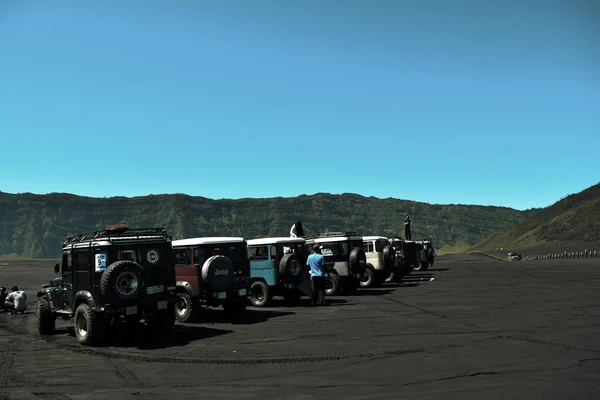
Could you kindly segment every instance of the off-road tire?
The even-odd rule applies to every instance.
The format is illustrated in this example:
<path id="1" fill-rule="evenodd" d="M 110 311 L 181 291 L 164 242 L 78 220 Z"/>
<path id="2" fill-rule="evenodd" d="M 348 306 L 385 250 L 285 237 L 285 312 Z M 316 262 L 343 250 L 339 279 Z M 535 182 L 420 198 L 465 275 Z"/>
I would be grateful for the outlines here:
<path id="1" fill-rule="evenodd" d="M 336 295 L 340 293 L 340 279 L 338 275 L 334 273 L 329 273 L 327 277 L 326 276 L 325 291 L 326 296 L 332 296 Z M 331 288 L 326 288 L 331 285 Z"/>
<path id="2" fill-rule="evenodd" d="M 163 310 L 159 310 L 156 315 L 148 317 L 147 323 L 148 329 L 151 335 L 161 337 L 170 335 L 173 329 L 176 319 L 176 312 L 174 304 L 168 304 L 167 308 Z"/>
<path id="3" fill-rule="evenodd" d="M 281 278 L 286 281 L 300 281 L 305 273 L 301 260 L 294 254 L 285 254 L 282 258 L 279 264 L 279 273 Z"/>
<path id="4" fill-rule="evenodd" d="M 384 281 L 386 283 L 390 283 L 394 281 L 396 274 L 397 273 L 393 271 L 389 271 L 386 278 Z"/>
<path id="5" fill-rule="evenodd" d="M 239 321 L 243 319 L 246 313 L 247 303 L 246 299 L 237 299 L 235 300 L 230 300 L 223 304 L 223 308 L 225 315 L 225 317 L 229 320 L 235 321 Z"/>
<path id="6" fill-rule="evenodd" d="M 196 300 L 187 292 L 178 292 L 177 295 L 176 318 L 178 322 L 187 323 L 196 322 L 199 318 L 200 313 L 201 309 L 201 304 Z M 185 309 L 182 311 L 179 310 L 179 303 L 180 301 L 185 303 Z"/>
<path id="7" fill-rule="evenodd" d="M 202 280 L 209 285 L 211 290 L 217 292 L 223 292 L 228 290 L 234 282 L 234 271 L 232 263 L 230 259 L 222 255 L 214 255 L 205 261 L 201 269 Z"/>
<path id="8" fill-rule="evenodd" d="M 360 280 L 359 286 L 364 288 L 368 288 L 376 286 L 376 281 L 377 279 L 375 271 L 372 265 L 368 264 L 366 269 L 365 271 L 365 275 L 366 279 L 364 280 Z"/>
<path id="9" fill-rule="evenodd" d="M 107 303 L 116 303 L 131 302 L 139 298 L 145 287 L 142 266 L 135 262 L 130 260 L 122 260 L 112 263 L 103 273 L 100 280 L 100 290 Z M 138 280 L 138 285 L 135 291 L 128 295 L 124 295 L 119 292 L 116 287 L 119 277 L 125 272 L 129 272 L 135 275 Z"/>
<path id="10" fill-rule="evenodd" d="M 394 267 L 396 259 L 396 254 L 394 248 L 390 245 L 388 245 L 384 247 L 382 252 L 384 264 L 386 269 L 390 269 Z"/>
<path id="11" fill-rule="evenodd" d="M 363 248 L 356 247 L 351 250 L 349 257 L 349 266 L 352 274 L 357 273 L 363 273 L 366 266 L 367 261 L 366 254 Z"/>
<path id="12" fill-rule="evenodd" d="M 50 303 L 47 299 L 43 297 L 39 299 L 38 304 L 37 319 L 38 317 L 38 332 L 42 335 L 52 335 L 55 331 L 55 317 L 52 311 Z"/>
<path id="13" fill-rule="evenodd" d="M 104 316 L 97 313 L 86 303 L 82 303 L 76 308 L 73 319 L 76 337 L 79 343 L 83 345 L 94 345 L 99 343 L 104 337 L 106 333 L 106 322 Z M 86 332 L 81 332 L 83 328 Z"/>
<path id="14" fill-rule="evenodd" d="M 429 265 L 428 263 L 418 263 L 413 266 L 413 270 L 416 271 L 425 271 L 428 269 Z"/>
<path id="15" fill-rule="evenodd" d="M 256 307 L 265 307 L 270 303 L 271 299 L 271 288 L 264 282 L 260 281 L 256 281 L 251 284 L 250 290 L 250 294 L 249 298 L 252 305 Z"/>

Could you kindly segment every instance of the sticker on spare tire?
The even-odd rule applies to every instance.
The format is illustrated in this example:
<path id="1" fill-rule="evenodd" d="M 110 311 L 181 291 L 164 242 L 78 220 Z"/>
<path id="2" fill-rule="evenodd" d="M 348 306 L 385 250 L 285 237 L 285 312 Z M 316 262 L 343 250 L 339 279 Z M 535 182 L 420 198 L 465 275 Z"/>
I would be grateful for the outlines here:
<path id="1" fill-rule="evenodd" d="M 159 260 L 159 255 L 157 250 L 153 249 L 152 249 L 148 251 L 146 255 L 147 261 L 152 264 L 156 264 Z"/>

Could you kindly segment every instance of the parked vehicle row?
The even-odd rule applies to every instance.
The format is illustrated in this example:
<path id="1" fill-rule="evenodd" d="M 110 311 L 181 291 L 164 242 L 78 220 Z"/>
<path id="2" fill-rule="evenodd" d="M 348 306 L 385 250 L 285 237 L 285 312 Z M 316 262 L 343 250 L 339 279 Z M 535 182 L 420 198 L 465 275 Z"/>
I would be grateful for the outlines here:
<path id="1" fill-rule="evenodd" d="M 63 243 L 62 263 L 53 267 L 57 276 L 38 291 L 38 332 L 46 336 L 54 332 L 56 318 L 73 319 L 77 340 L 86 346 L 101 342 L 107 331 L 117 324 L 146 322 L 151 334 L 162 336 L 170 332 L 176 320 L 185 323 L 198 321 L 205 307 L 221 307 L 228 318 L 237 319 L 244 314 L 248 302 L 257 307 L 269 306 L 274 296 L 282 296 L 287 304 L 296 304 L 304 296 L 311 297 L 310 277 L 306 261 L 316 243 L 320 246 L 328 272 L 326 295 L 354 294 L 359 287 L 375 287 L 409 273 L 414 269 L 424 269 L 433 264 L 435 255 L 431 241 L 408 241 L 380 236 L 362 236 L 355 232 L 332 232 L 309 237 L 280 237 L 247 239 L 240 237 L 202 237 L 173 240 L 163 228 L 133 229 L 118 223 L 103 230 L 71 236 Z"/>

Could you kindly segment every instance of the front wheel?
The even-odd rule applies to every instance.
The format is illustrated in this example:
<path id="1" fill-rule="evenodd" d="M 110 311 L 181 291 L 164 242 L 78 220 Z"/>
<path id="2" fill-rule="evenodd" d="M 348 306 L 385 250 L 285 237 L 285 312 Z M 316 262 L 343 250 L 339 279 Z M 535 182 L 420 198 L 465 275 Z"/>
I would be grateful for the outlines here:
<path id="1" fill-rule="evenodd" d="M 76 337 L 79 343 L 83 345 L 93 345 L 98 343 L 103 339 L 106 332 L 106 323 L 104 317 L 94 312 L 90 306 L 82 302 L 76 309 L 74 317 L 74 325 Z"/>
<path id="2" fill-rule="evenodd" d="M 329 273 L 327 277 L 326 276 L 325 287 L 325 294 L 328 296 L 332 296 L 338 294 L 340 290 L 340 279 L 338 275 L 334 273 Z"/>
<path id="3" fill-rule="evenodd" d="M 41 335 L 52 335 L 55 331 L 55 316 L 53 315 L 50 303 L 46 298 L 40 298 L 38 304 L 38 330 Z"/>
<path id="4" fill-rule="evenodd" d="M 184 292 L 179 292 L 181 293 L 177 293 L 176 314 L 176 319 L 180 322 L 184 323 L 189 322 L 195 322 L 198 318 L 201 307 L 201 304 L 193 299 L 189 294 Z"/>
<path id="5" fill-rule="evenodd" d="M 375 277 L 375 272 L 372 267 L 368 266 L 365 271 L 365 278 L 361 280 L 360 281 L 360 287 L 367 288 L 375 286 L 376 276 Z"/>

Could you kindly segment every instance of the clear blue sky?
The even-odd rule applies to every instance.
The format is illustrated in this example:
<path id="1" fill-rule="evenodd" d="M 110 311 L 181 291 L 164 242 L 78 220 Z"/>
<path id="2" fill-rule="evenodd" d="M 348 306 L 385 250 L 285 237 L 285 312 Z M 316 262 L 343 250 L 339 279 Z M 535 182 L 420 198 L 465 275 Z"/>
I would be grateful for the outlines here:
<path id="1" fill-rule="evenodd" d="M 492 204 L 518 208 L 541 207 L 600 182 L 600 3 L 594 0 L 534 1 L 321 0 L 155 1 L 26 1 L 0 0 L 0 190 L 12 193 L 67 192 L 90 196 L 143 195 L 154 193 L 184 193 L 215 198 L 290 196 L 320 192 L 348 192 L 437 203 Z"/>

